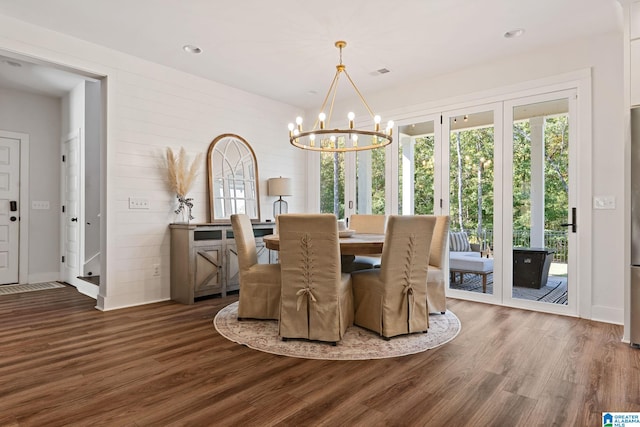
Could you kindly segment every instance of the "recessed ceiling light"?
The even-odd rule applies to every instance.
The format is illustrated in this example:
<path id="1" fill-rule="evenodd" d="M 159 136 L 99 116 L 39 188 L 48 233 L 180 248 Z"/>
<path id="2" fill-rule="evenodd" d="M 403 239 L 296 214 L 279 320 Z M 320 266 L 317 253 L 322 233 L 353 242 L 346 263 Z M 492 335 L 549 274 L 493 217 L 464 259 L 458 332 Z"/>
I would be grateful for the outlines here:
<path id="1" fill-rule="evenodd" d="M 189 53 L 196 54 L 200 54 L 202 51 L 202 49 L 197 46 L 193 45 L 184 45 L 183 48 L 183 50 Z"/>
<path id="2" fill-rule="evenodd" d="M 512 30 L 505 32 L 503 36 L 506 38 L 513 38 L 521 36 L 524 32 L 524 29 L 515 29 L 513 30 Z"/>

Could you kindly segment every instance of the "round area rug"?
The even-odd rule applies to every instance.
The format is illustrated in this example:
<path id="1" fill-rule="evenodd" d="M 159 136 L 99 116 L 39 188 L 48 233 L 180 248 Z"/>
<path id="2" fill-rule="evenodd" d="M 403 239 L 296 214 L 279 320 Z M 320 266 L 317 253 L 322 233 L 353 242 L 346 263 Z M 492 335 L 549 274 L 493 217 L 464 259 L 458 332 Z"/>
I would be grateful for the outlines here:
<path id="1" fill-rule="evenodd" d="M 332 360 L 363 360 L 395 357 L 418 353 L 443 345 L 456 337 L 462 327 L 459 320 L 450 310 L 443 314 L 434 314 L 429 317 L 430 326 L 428 332 L 395 337 L 387 341 L 375 333 L 354 325 L 348 328 L 343 339 L 334 346 L 326 343 L 301 340 L 282 341 L 278 336 L 278 320 L 237 320 L 237 310 L 238 302 L 234 302 L 218 312 L 214 319 L 215 328 L 221 335 L 230 340 L 256 350 L 279 355 L 302 358 Z"/>

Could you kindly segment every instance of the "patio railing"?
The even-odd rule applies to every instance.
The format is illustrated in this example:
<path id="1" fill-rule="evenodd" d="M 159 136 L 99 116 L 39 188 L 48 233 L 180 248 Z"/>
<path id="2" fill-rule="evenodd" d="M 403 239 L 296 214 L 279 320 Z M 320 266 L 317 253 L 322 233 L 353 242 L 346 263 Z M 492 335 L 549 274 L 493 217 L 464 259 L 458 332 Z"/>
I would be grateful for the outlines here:
<path id="1" fill-rule="evenodd" d="M 567 263 L 568 259 L 568 249 L 567 232 L 561 231 L 555 231 L 545 230 L 544 235 L 544 247 L 555 250 L 553 261 L 559 263 Z M 471 242 L 484 242 L 484 246 L 494 247 L 493 230 L 484 230 L 481 237 L 477 237 L 477 230 L 467 230 Z M 529 230 L 514 230 L 513 235 L 513 247 L 530 247 L 530 234 Z"/>

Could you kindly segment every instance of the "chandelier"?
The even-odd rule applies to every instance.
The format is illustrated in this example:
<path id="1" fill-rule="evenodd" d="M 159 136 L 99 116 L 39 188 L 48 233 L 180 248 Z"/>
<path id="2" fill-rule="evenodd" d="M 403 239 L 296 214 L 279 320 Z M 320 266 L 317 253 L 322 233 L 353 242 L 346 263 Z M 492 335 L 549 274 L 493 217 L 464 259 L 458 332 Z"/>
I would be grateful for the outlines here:
<path id="1" fill-rule="evenodd" d="M 292 122 L 288 125 L 290 142 L 294 146 L 308 150 L 326 152 L 345 152 L 367 150 L 383 147 L 392 142 L 392 135 L 393 121 L 389 121 L 384 132 L 379 131 L 381 119 L 379 115 L 374 115 L 371 109 L 347 72 L 346 67 L 342 62 L 342 50 L 346 45 L 346 41 L 336 41 L 335 45 L 340 51 L 340 61 L 336 68 L 336 72 L 320 109 L 320 113 L 311 130 L 303 130 L 302 125 L 303 121 L 302 117 L 297 117 L 295 126 Z M 352 111 L 347 114 L 348 128 L 344 129 L 330 129 L 330 124 L 339 81 L 341 74 L 344 74 L 371 117 L 374 126 L 371 130 L 359 129 L 355 127 L 355 115 Z M 324 112 L 330 99 L 328 114 Z"/>

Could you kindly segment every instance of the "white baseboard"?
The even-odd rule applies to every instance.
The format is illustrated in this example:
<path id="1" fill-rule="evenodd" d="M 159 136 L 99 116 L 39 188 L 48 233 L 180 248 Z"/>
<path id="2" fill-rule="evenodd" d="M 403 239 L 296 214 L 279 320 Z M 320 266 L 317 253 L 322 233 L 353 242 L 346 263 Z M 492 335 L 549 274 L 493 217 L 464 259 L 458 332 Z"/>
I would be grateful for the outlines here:
<path id="1" fill-rule="evenodd" d="M 97 300 L 96 309 L 103 311 L 107 311 L 150 304 L 166 301 L 170 300 L 170 298 L 159 298 L 147 301 L 142 301 L 131 303 L 127 295 L 123 295 L 122 298 L 117 296 L 108 298 L 108 300 L 104 297 L 98 295 Z"/>
<path id="2" fill-rule="evenodd" d="M 27 283 L 31 284 L 35 283 L 52 282 L 58 281 L 60 277 L 60 272 L 50 272 L 46 273 L 29 274 Z"/>
<path id="3" fill-rule="evenodd" d="M 597 306 L 593 305 L 591 311 L 591 320 L 607 323 L 623 325 L 624 323 L 624 311 L 621 309 L 609 307 L 601 306 Z"/>
<path id="4" fill-rule="evenodd" d="M 99 286 L 93 284 L 88 282 L 82 281 L 82 284 L 81 282 L 75 283 L 73 284 L 79 292 L 90 297 L 94 299 L 97 299 L 99 290 Z"/>

